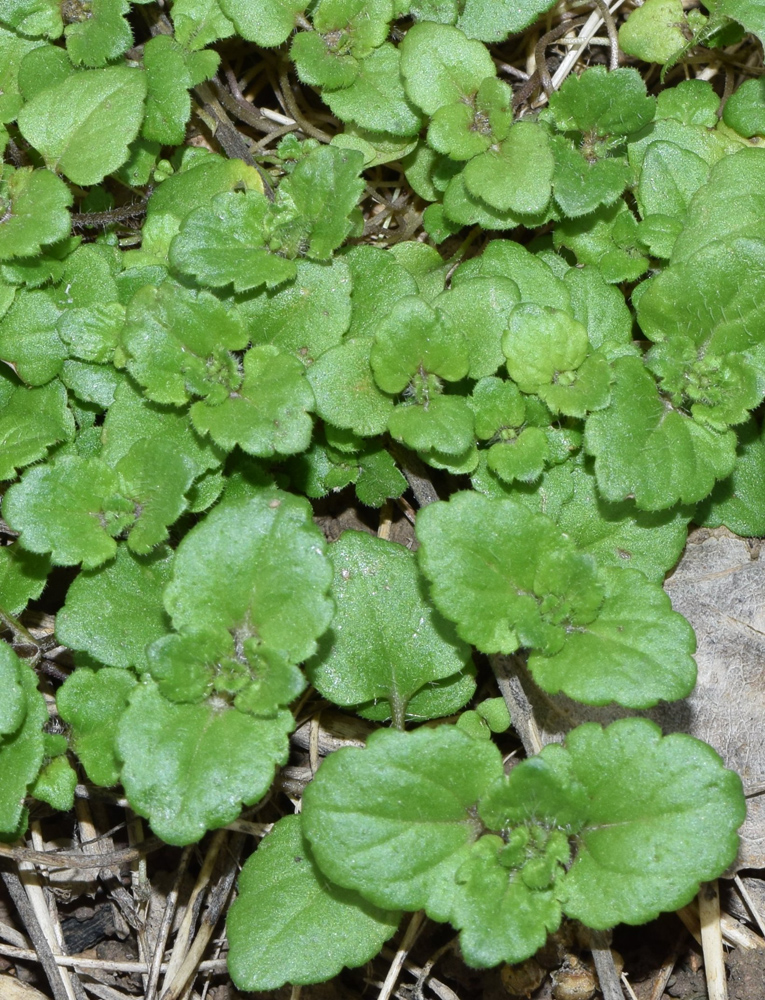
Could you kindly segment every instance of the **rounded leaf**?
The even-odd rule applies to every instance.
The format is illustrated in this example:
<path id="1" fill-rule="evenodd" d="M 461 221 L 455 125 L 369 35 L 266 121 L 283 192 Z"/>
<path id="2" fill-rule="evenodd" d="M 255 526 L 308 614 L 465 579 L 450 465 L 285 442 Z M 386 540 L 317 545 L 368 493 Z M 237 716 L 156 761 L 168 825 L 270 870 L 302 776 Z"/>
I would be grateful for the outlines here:
<path id="1" fill-rule="evenodd" d="M 321 870 L 336 884 L 356 890 L 376 905 L 411 910 L 425 909 L 434 919 L 447 920 L 456 889 L 455 873 L 481 829 L 470 814 L 483 792 L 502 775 L 501 755 L 493 743 L 475 740 L 454 727 L 442 726 L 436 729 L 422 728 L 412 733 L 380 729 L 371 736 L 365 749 L 345 748 L 329 756 L 305 792 L 303 802 L 303 828 Z"/>
<path id="2" fill-rule="evenodd" d="M 354 892 L 329 884 L 318 868 L 302 835 L 300 816 L 286 816 L 277 822 L 241 871 L 237 898 L 227 913 L 227 930 L 230 946 L 228 960 L 231 977 L 240 990 L 272 990 L 286 983 L 307 984 L 326 981 L 339 973 L 343 967 L 358 967 L 374 957 L 387 939 L 394 934 L 400 918 L 399 912 L 381 910 L 366 902 Z"/>
<path id="3" fill-rule="evenodd" d="M 311 518 L 311 510 L 306 500 L 278 491 L 265 489 L 250 498 L 221 504 L 187 534 L 177 549 L 173 578 L 165 592 L 165 605 L 176 627 L 209 625 L 235 629 L 242 640 L 256 636 L 268 648 L 282 651 L 292 663 L 298 663 L 314 652 L 317 639 L 329 625 L 334 607 L 327 594 L 333 571 L 325 555 L 323 537 Z"/>

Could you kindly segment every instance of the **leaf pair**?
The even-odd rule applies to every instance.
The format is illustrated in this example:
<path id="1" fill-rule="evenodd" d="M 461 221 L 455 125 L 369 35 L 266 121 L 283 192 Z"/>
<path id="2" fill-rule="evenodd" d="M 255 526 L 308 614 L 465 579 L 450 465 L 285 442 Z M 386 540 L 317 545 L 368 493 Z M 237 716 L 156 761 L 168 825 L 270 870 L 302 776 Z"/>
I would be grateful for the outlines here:
<path id="1" fill-rule="evenodd" d="M 715 877 L 734 857 L 745 807 L 739 779 L 709 747 L 686 735 L 662 736 L 657 726 L 643 719 L 624 719 L 604 729 L 591 723 L 571 731 L 564 747 L 552 744 L 505 776 L 497 747 L 448 726 L 408 733 L 380 731 L 371 736 L 366 749 L 344 749 L 330 756 L 305 792 L 301 826 L 320 870 L 336 885 L 355 891 L 377 907 L 424 911 L 435 920 L 452 922 L 461 931 L 460 944 L 467 963 L 480 967 L 522 961 L 544 944 L 548 932 L 556 930 L 564 913 L 594 928 L 647 921 L 692 899 L 700 882 Z M 265 969 L 249 951 L 235 910 L 231 960 L 240 986 L 251 989 Z M 255 855 L 237 910 L 247 912 L 262 889 L 253 879 L 265 870 Z M 366 923 L 358 938 L 370 932 Z"/>
<path id="2" fill-rule="evenodd" d="M 461 493 L 447 503 L 432 504 L 418 515 L 417 531 L 421 542 L 420 564 L 431 585 L 432 598 L 440 612 L 456 624 L 459 635 L 485 653 L 510 653 L 523 646 L 532 650 L 528 665 L 539 684 L 552 694 L 561 691 L 587 704 L 606 704 L 612 700 L 635 709 L 686 696 L 695 683 L 694 636 L 688 623 L 674 612 L 660 587 L 635 570 L 616 568 L 600 569 L 592 556 L 584 554 L 546 515 L 533 513 L 516 500 L 493 500 L 474 493 Z"/>

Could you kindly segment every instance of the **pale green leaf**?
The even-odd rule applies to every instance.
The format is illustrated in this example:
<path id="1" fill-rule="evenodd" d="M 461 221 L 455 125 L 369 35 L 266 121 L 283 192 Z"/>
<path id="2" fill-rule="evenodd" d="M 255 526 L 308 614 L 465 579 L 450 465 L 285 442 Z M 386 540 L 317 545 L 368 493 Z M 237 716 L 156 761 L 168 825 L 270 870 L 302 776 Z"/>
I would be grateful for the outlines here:
<path id="1" fill-rule="evenodd" d="M 493 743 L 475 740 L 451 726 L 442 726 L 434 730 L 424 727 L 412 733 L 378 730 L 369 738 L 366 749 L 343 749 L 329 756 L 303 795 L 303 829 L 321 869 L 334 883 L 358 891 L 376 905 L 425 910 L 433 919 L 448 920 L 458 888 L 454 877 L 481 828 L 471 817 L 472 809 L 490 784 L 502 776 L 501 757 Z"/>
<path id="2" fill-rule="evenodd" d="M 118 546 L 115 560 L 97 570 L 81 572 L 69 587 L 64 607 L 58 612 L 56 620 L 57 637 L 63 643 L 109 666 L 124 668 L 134 667 L 143 673 L 147 668 L 145 651 L 147 645 L 169 631 L 169 622 L 162 606 L 162 593 L 170 577 L 173 555 L 167 548 L 159 548 L 149 556 L 141 557 L 132 554 L 125 544 Z"/>
<path id="3" fill-rule="evenodd" d="M 70 218 L 67 210 L 72 202 L 72 196 L 67 186 L 53 172 L 26 167 L 15 170 L 4 166 L 0 183 L 0 207 L 2 214 L 0 225 L 0 260 L 36 255 L 43 244 L 54 243 L 68 235 L 70 228 Z"/>
<path id="4" fill-rule="evenodd" d="M 237 898 L 227 915 L 227 930 L 230 944 L 229 967 L 232 978 L 238 988 L 248 990 L 274 989 L 286 982 L 296 984 L 322 982 L 338 974 L 344 966 L 354 968 L 373 958 L 398 926 L 399 912 L 381 910 L 364 901 L 354 892 L 327 883 L 314 861 L 302 835 L 300 816 L 287 816 L 280 819 L 245 865 L 240 875 Z"/>
<path id="5" fill-rule="evenodd" d="M 314 396 L 302 362 L 292 355 L 282 353 L 274 346 L 264 345 L 251 348 L 244 356 L 242 384 L 231 390 L 221 402 L 214 399 L 193 404 L 190 411 L 192 423 L 199 434 L 207 434 L 218 445 L 228 451 L 239 445 L 246 453 L 259 457 L 270 457 L 275 454 L 286 455 L 303 452 L 309 445 L 314 424 L 309 412 L 314 409 Z"/>
<path id="6" fill-rule="evenodd" d="M 291 714 L 283 710 L 272 720 L 256 719 L 234 709 L 208 703 L 194 704 L 175 704 L 162 698 L 153 682 L 145 681 L 132 692 L 129 705 L 120 720 L 116 746 L 123 763 L 121 780 L 133 809 L 148 819 L 155 833 L 169 844 L 182 845 L 199 840 L 207 830 L 224 826 L 237 818 L 243 805 L 252 805 L 264 795 L 272 782 L 276 766 L 286 763 L 289 748 L 288 735 L 294 724 Z"/>
<path id="7" fill-rule="evenodd" d="M 360 532 L 348 531 L 330 547 L 329 554 L 334 570 L 334 581 L 331 593 L 337 607 L 331 628 L 320 641 L 318 652 L 307 665 L 310 681 L 324 697 L 342 706 L 388 699 L 393 719 L 403 723 L 409 701 L 424 685 L 459 672 L 469 657 L 469 648 L 458 640 L 454 631 L 425 600 L 414 554 L 405 548 Z"/>
<path id="8" fill-rule="evenodd" d="M 195 277 L 201 284 L 216 288 L 232 284 L 235 291 L 240 292 L 266 285 L 271 288 L 293 278 L 296 272 L 295 263 L 269 252 L 265 244 L 264 223 L 269 203 L 263 194 L 253 190 L 242 193 L 227 192 L 216 196 L 210 206 L 203 206 L 186 216 L 177 235 L 171 243 L 169 258 L 172 266 L 180 272 Z"/>
<path id="9" fill-rule="evenodd" d="M 143 105 L 147 85 L 144 73 L 124 66 L 114 66 L 78 73 L 43 91 L 25 105 L 19 113 L 18 122 L 22 134 L 42 155 L 48 167 L 63 173 L 76 184 L 85 185 L 96 184 L 124 163 L 129 154 L 128 144 L 137 136 L 143 115 Z"/>
<path id="10" fill-rule="evenodd" d="M 121 765 L 116 755 L 115 744 L 117 725 L 122 714 L 127 708 L 129 696 L 137 682 L 131 671 L 115 668 L 103 668 L 97 671 L 79 666 L 57 691 L 56 704 L 60 717 L 69 725 L 73 747 L 89 778 L 97 785 L 110 786 L 118 783 Z"/>
<path id="11" fill-rule="evenodd" d="M 241 372 L 231 352 L 246 347 L 248 337 L 235 306 L 223 302 L 207 291 L 191 290 L 167 280 L 158 288 L 146 285 L 130 300 L 121 336 L 122 364 L 144 389 L 149 399 L 157 403 L 182 405 L 195 396 L 211 396 L 218 401 L 241 385 Z"/>
<path id="12" fill-rule="evenodd" d="M 328 626 L 334 609 L 327 595 L 333 573 L 325 555 L 322 534 L 312 521 L 310 508 L 306 500 L 279 491 L 260 489 L 249 499 L 221 503 L 185 536 L 177 550 L 173 578 L 165 592 L 165 605 L 176 627 L 209 624 L 235 629 L 242 641 L 257 636 L 266 648 L 282 651 L 292 663 L 298 663 L 314 652 L 317 639 Z"/>

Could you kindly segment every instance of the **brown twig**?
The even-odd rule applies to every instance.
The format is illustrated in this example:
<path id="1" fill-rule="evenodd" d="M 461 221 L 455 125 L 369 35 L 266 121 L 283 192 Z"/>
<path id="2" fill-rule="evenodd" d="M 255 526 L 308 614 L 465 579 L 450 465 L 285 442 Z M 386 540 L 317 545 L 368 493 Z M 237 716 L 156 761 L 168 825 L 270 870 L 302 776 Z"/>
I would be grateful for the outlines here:
<path id="1" fill-rule="evenodd" d="M 553 41 L 565 34 L 571 29 L 580 26 L 586 22 L 587 18 L 582 17 L 564 22 L 551 32 L 545 35 L 540 39 L 535 48 L 535 61 L 538 60 L 537 51 L 541 45 L 541 62 L 544 67 L 550 87 L 549 93 L 552 89 L 552 80 L 549 74 L 544 54 L 544 48 Z M 513 96 L 512 106 L 515 113 L 528 100 L 540 85 L 541 76 L 539 67 L 541 63 L 537 61 L 537 68 L 528 78 L 524 84 Z"/>
<path id="2" fill-rule="evenodd" d="M 289 80 L 288 66 L 286 64 L 279 74 L 279 86 L 286 106 L 291 116 L 296 122 L 304 133 L 324 143 L 330 143 L 331 137 L 327 133 L 311 124 L 303 114 L 298 105 Z"/>
<path id="3" fill-rule="evenodd" d="M 204 951 L 208 945 L 230 895 L 238 869 L 238 864 L 245 840 L 245 834 L 236 834 L 230 839 L 222 872 L 213 889 L 210 891 L 197 934 L 180 968 L 162 994 L 162 1000 L 179 1000 L 187 985 L 198 970 Z"/>
<path id="4" fill-rule="evenodd" d="M 611 932 L 589 930 L 590 947 L 601 991 L 603 995 L 603 1000 L 624 1000 L 624 995 L 610 946 Z"/>
<path id="5" fill-rule="evenodd" d="M 164 842 L 155 836 L 134 847 L 126 848 L 105 854 L 91 855 L 78 851 L 56 851 L 46 852 L 25 848 L 13 847 L 0 843 L 0 857 L 6 857 L 18 862 L 30 862 L 43 865 L 49 868 L 66 869 L 114 868 L 129 863 L 164 846 Z"/>
<path id="6" fill-rule="evenodd" d="M 2 872 L 2 878 L 35 949 L 37 959 L 42 966 L 51 988 L 55 1000 L 71 1000 L 60 970 L 45 934 L 42 929 L 24 888 L 18 876 L 11 872 Z"/>
<path id="7" fill-rule="evenodd" d="M 527 755 L 532 756 L 539 753 L 542 749 L 543 745 L 531 704 L 524 689 L 520 674 L 520 664 L 516 655 L 496 654 L 488 657 L 501 694 L 509 711 L 513 727 L 521 740 Z"/>
<path id="8" fill-rule="evenodd" d="M 618 34 L 614 18 L 605 0 L 594 0 L 597 7 L 604 22 L 610 43 L 609 70 L 613 71 L 619 67 L 619 51 Z"/>
<path id="9" fill-rule="evenodd" d="M 177 902 L 180 890 L 192 854 L 192 846 L 187 846 L 181 856 L 173 885 L 167 899 L 150 967 L 149 976 L 145 993 L 145 1000 L 155 1000 L 163 954 L 176 910 Z"/>

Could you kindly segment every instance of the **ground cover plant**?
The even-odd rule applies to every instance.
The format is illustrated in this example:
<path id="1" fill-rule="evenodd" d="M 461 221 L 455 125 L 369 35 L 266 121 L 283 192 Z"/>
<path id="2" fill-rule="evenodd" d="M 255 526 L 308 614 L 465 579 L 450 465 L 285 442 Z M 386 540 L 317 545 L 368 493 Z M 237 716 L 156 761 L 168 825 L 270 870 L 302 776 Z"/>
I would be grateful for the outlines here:
<path id="1" fill-rule="evenodd" d="M 463 960 L 474 969 L 528 960 L 568 916 L 596 933 L 682 907 L 734 862 L 745 804 L 740 780 L 707 744 L 637 716 L 581 725 L 542 749 L 524 716 L 516 668 L 546 694 L 637 711 L 686 697 L 695 686 L 694 633 L 661 588 L 695 522 L 753 537 L 765 533 L 765 449 L 756 412 L 765 395 L 765 91 L 757 64 L 734 90 L 735 46 L 765 37 L 761 10 L 743 0 L 719 0 L 705 9 L 648 0 L 617 24 L 606 9 L 607 64 L 547 64 L 546 49 L 586 22 L 576 4 L 378 0 L 178 0 L 172 5 L 104 0 L 0 0 L 0 360 L 0 467 L 3 543 L 0 560 L 0 837 L 11 842 L 23 835 L 36 802 L 68 812 L 78 782 L 123 789 L 130 806 L 168 845 L 191 845 L 267 797 L 290 752 L 290 734 L 310 692 L 376 725 L 365 745 L 332 752 L 245 865 L 228 921 L 230 976 L 245 991 L 321 982 L 375 957 L 409 911 L 455 927 Z M 352 494 L 381 530 L 347 532 L 329 544 L 315 519 L 322 498 Z M 41 644 L 24 622 L 46 588 L 61 591 L 53 639 Z M 725 94 L 686 70 L 701 53 L 727 64 Z M 389 540 L 392 510 L 418 507 L 412 547 Z M 513 38 L 534 31 L 535 71 L 507 62 Z M 245 93 L 257 76 L 285 105 L 267 115 Z M 37 679 L 54 648 L 63 661 L 48 705 Z M 511 767 L 502 752 L 513 726 L 529 756 Z M 500 685 L 488 698 L 475 692 L 493 667 Z"/>

